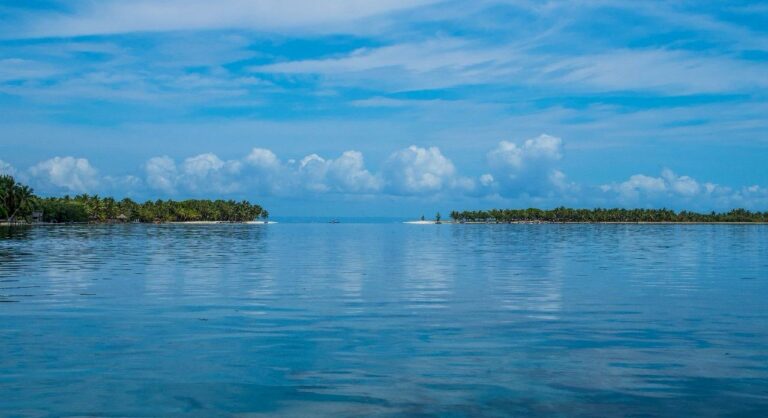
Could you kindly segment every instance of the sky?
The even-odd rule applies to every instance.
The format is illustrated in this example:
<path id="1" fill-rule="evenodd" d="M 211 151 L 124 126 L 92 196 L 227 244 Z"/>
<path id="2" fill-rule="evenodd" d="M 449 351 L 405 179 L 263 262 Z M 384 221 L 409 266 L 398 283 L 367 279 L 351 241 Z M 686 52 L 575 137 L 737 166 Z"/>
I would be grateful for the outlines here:
<path id="1" fill-rule="evenodd" d="M 768 211 L 768 3 L 756 1 L 628 1 L 278 0 L 99 0 L 3 0 L 0 4 L 0 172 L 13 175 L 44 196 L 87 193 L 137 199 L 200 198 L 246 199 L 266 206 L 273 215 L 316 216 L 414 216 L 449 210 L 531 207 L 626 207 L 721 210 L 740 207 Z"/>

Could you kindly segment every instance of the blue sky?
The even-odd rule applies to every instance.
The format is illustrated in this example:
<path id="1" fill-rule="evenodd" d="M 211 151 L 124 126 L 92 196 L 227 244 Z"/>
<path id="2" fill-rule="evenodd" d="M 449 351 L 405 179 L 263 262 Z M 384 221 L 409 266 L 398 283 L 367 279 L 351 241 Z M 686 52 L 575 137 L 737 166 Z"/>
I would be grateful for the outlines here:
<path id="1" fill-rule="evenodd" d="M 703 210 L 743 207 L 768 211 L 768 6 L 765 2 L 495 1 L 382 0 L 290 1 L 261 0 L 5 1 L 0 4 L 0 171 L 13 174 L 43 195 L 94 193 L 139 199 L 203 197 L 243 198 L 266 205 L 274 214 L 402 216 L 465 208 L 578 206 L 670 207 Z"/>

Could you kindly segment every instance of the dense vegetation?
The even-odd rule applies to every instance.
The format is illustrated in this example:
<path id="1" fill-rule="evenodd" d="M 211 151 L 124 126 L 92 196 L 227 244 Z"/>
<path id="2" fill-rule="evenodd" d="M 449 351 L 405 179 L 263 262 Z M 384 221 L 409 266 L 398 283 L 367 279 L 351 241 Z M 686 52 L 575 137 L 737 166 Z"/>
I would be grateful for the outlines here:
<path id="1" fill-rule="evenodd" d="M 29 187 L 19 184 L 10 176 L 0 176 L 0 219 L 6 219 L 10 221 L 31 220 L 33 212 L 42 212 L 42 222 L 112 222 L 129 221 L 150 222 L 217 221 L 244 222 L 268 217 L 268 212 L 261 207 L 245 201 L 238 202 L 230 200 L 186 200 L 182 201 L 160 200 L 139 203 L 127 198 L 118 201 L 112 198 L 102 198 L 96 195 L 81 194 L 77 196 L 51 197 L 43 198 L 35 196 Z"/>
<path id="2" fill-rule="evenodd" d="M 31 188 L 27 186 L 17 183 L 13 177 L 4 175 L 0 176 L 0 218 L 13 220 L 19 217 L 23 217 L 31 212 L 35 204 L 36 199 Z"/>
<path id="3" fill-rule="evenodd" d="M 486 211 L 453 211 L 450 215 L 455 222 L 497 222 L 501 223 L 520 222 L 768 222 L 768 212 L 751 212 L 744 209 L 735 209 L 725 213 L 699 213 L 687 211 L 676 212 L 668 209 L 623 209 L 619 208 L 607 209 L 574 209 L 562 207 L 551 210 L 533 209 L 494 209 Z"/>

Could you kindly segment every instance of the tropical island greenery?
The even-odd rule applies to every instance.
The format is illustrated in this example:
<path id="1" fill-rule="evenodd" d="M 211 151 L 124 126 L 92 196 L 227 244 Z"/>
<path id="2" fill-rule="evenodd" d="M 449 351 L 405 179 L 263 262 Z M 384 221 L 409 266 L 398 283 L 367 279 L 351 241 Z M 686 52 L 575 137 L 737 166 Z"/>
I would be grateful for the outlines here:
<path id="1" fill-rule="evenodd" d="M 583 223 L 622 223 L 645 222 L 694 223 L 725 223 L 768 222 L 768 212 L 753 212 L 743 209 L 736 209 L 723 213 L 712 212 L 708 213 L 700 213 L 688 211 L 677 211 L 666 209 L 625 209 L 621 208 L 601 209 L 576 209 L 560 207 L 555 209 L 547 210 L 533 208 L 525 209 L 497 209 L 473 211 L 454 211 L 449 214 L 454 222 L 464 223 L 468 222 L 485 223 L 514 223 L 529 222 L 562 223 L 574 222 Z"/>
<path id="2" fill-rule="evenodd" d="M 62 223 L 75 222 L 91 222 L 95 223 L 118 222 L 182 222 L 205 221 L 240 222 L 253 221 L 260 218 L 266 220 L 270 214 L 260 206 L 246 201 L 237 202 L 232 200 L 158 200 L 139 203 L 127 198 L 119 200 L 109 197 L 103 198 L 96 195 L 81 194 L 73 197 L 40 197 L 35 195 L 30 187 L 16 182 L 12 176 L 2 175 L 0 179 L 0 218 L 12 223 L 33 221 Z"/>

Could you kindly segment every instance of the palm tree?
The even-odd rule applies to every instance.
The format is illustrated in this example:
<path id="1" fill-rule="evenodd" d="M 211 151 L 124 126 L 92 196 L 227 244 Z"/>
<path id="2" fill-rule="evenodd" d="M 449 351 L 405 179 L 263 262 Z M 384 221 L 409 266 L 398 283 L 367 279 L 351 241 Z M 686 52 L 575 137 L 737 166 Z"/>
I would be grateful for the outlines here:
<path id="1" fill-rule="evenodd" d="M 30 187 L 16 183 L 12 176 L 2 176 L 0 179 L 0 197 L 2 200 L 3 211 L 9 222 L 13 222 L 18 215 L 27 215 L 33 210 L 36 204 L 36 200 L 33 191 Z"/>
<path id="2" fill-rule="evenodd" d="M 15 184 L 15 180 L 10 175 L 4 175 L 0 177 L 0 217 L 5 218 L 9 216 L 10 212 L 9 203 L 10 205 L 12 191 Z"/>

